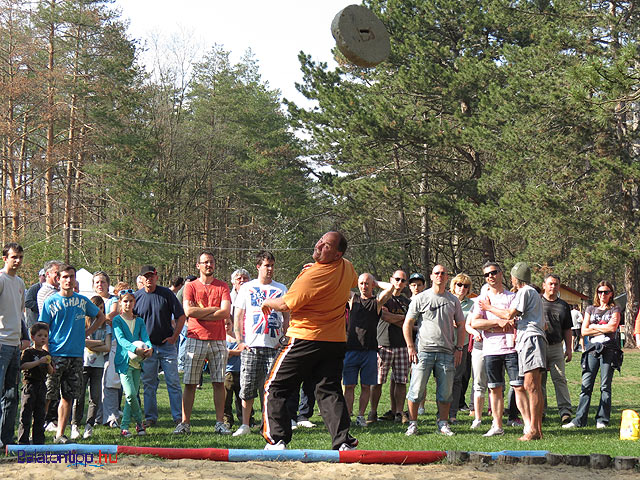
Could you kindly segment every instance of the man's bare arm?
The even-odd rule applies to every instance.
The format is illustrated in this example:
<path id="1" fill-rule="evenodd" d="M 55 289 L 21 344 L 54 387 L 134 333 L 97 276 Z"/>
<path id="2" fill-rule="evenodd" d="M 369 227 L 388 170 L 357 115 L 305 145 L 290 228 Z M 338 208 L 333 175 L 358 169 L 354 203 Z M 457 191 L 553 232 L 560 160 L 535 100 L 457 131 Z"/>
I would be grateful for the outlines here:
<path id="1" fill-rule="evenodd" d="M 263 312 L 270 313 L 270 310 L 275 310 L 281 312 L 288 312 L 289 308 L 285 302 L 283 297 L 278 297 L 280 298 L 266 299 L 263 301 L 262 308 Z M 266 312 L 266 309 L 269 309 L 269 312 Z"/>
<path id="2" fill-rule="evenodd" d="M 382 307 L 391 297 L 394 289 L 393 285 L 388 285 L 390 286 L 386 289 L 381 291 L 377 297 L 378 311 L 379 312 L 381 311 Z M 377 281 L 376 284 L 377 286 Z"/>
<path id="3" fill-rule="evenodd" d="M 95 332 L 98 328 L 106 322 L 106 317 L 102 311 L 99 311 L 95 318 L 96 318 L 93 322 L 85 331 L 85 336 L 88 336 Z"/>
<path id="4" fill-rule="evenodd" d="M 382 320 L 396 326 L 403 327 L 404 322 L 405 320 L 405 316 L 401 314 L 397 314 L 391 313 L 385 310 L 382 310 L 382 317 L 381 315 Z"/>
<path id="5" fill-rule="evenodd" d="M 241 308 L 236 307 L 234 311 L 234 330 L 236 339 L 239 344 L 244 342 L 243 329 L 243 322 L 245 314 L 245 310 Z"/>

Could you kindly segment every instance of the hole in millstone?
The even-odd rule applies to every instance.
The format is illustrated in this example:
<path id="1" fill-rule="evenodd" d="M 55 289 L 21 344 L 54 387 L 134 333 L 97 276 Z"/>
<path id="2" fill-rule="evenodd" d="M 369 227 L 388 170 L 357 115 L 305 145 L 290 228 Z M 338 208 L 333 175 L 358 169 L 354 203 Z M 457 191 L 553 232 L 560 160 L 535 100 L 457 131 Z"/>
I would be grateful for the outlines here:
<path id="1" fill-rule="evenodd" d="M 359 29 L 359 31 L 360 37 L 362 41 L 369 41 L 375 38 L 375 36 L 374 32 L 369 29 Z"/>

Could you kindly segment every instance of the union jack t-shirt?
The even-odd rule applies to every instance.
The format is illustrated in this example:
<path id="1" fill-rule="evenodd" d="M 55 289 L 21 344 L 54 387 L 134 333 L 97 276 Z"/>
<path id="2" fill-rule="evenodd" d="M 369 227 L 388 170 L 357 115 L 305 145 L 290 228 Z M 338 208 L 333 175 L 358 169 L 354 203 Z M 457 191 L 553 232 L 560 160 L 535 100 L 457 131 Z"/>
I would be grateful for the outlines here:
<path id="1" fill-rule="evenodd" d="M 250 347 L 264 347 L 277 348 L 283 333 L 283 313 L 272 310 L 268 316 L 264 314 L 261 307 L 264 300 L 268 298 L 281 298 L 287 291 L 287 287 L 280 283 L 273 281 L 265 286 L 256 279 L 242 285 L 233 305 L 245 311 L 244 326 L 245 343 Z"/>

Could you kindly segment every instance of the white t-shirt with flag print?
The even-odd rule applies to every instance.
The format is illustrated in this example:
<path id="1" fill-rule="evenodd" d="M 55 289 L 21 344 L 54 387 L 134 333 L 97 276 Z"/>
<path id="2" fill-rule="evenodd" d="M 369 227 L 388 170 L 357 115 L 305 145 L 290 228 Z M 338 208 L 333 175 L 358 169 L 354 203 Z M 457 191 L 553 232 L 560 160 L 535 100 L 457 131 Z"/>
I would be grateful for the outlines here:
<path id="1" fill-rule="evenodd" d="M 264 315 L 261 307 L 264 300 L 268 298 L 281 298 L 287 291 L 287 286 L 274 281 L 265 285 L 255 279 L 242 285 L 233 304 L 234 308 L 239 308 L 245 310 L 244 327 L 245 343 L 250 347 L 266 347 L 275 348 L 279 347 L 279 341 L 283 334 L 283 313 L 272 310 L 268 316 Z"/>

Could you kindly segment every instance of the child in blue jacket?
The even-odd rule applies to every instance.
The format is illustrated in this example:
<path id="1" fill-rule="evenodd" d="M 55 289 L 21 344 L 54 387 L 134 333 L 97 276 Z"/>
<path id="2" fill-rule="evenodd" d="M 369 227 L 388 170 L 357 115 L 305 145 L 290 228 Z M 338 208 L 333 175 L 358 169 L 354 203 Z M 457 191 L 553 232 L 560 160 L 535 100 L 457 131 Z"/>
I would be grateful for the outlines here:
<path id="1" fill-rule="evenodd" d="M 143 319 L 134 315 L 133 310 L 135 305 L 134 290 L 129 289 L 118 292 L 118 300 L 121 313 L 113 319 L 113 334 L 117 343 L 114 365 L 117 373 L 119 373 L 126 402 L 124 406 L 121 424 L 121 436 L 126 437 L 133 436 L 129 429 L 132 415 L 136 422 L 136 430 L 138 435 L 146 434 L 142 421 L 143 415 L 138 398 L 141 370 L 141 362 L 152 355 L 153 351 Z M 135 345 L 136 341 L 141 341 L 145 347 Z"/>

